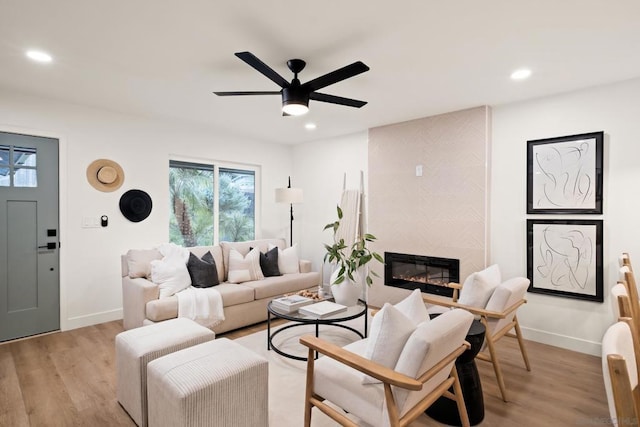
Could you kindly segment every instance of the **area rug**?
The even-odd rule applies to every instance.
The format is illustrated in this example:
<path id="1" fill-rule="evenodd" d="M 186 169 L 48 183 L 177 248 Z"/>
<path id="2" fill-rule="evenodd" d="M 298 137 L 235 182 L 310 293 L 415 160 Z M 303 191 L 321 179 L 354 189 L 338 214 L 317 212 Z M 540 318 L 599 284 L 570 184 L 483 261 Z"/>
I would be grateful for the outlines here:
<path id="1" fill-rule="evenodd" d="M 267 330 L 234 340 L 238 343 L 266 358 L 269 362 L 269 425 L 273 427 L 299 427 L 303 425 L 304 419 L 304 403 L 306 362 L 286 358 L 273 351 L 267 351 Z M 298 342 L 299 338 L 304 335 L 313 335 L 315 330 L 311 324 L 287 329 L 274 338 L 274 344 L 280 349 L 288 353 L 306 357 L 307 349 Z M 360 339 L 355 333 L 342 328 L 325 325 L 320 325 L 320 337 L 338 345 L 342 346 Z M 312 418 L 312 427 L 333 427 L 337 425 L 334 421 L 314 408 Z M 417 427 L 440 424 L 423 415 L 410 425 Z M 344 323 L 362 332 L 364 325 L 364 318 L 359 318 Z M 272 330 L 286 326 L 286 324 Z M 371 324 L 371 318 L 367 324 Z"/>

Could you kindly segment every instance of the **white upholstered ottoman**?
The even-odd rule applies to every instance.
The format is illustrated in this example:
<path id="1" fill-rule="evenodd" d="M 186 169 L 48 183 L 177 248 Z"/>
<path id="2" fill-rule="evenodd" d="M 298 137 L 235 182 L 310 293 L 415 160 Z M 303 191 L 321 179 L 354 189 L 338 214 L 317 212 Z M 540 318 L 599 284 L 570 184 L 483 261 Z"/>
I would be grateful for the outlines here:
<path id="1" fill-rule="evenodd" d="M 167 354 L 208 341 L 214 340 L 216 334 L 207 328 L 185 318 L 179 318 L 125 331 L 116 336 L 117 400 L 128 413 L 138 426 L 147 427 L 147 364 L 151 361 Z"/>
<path id="2" fill-rule="evenodd" d="M 173 353 L 150 362 L 148 366 L 148 407 L 150 427 L 214 426 L 219 427 L 268 427 L 268 364 L 267 360 L 242 346 L 226 338 L 222 338 Z"/>

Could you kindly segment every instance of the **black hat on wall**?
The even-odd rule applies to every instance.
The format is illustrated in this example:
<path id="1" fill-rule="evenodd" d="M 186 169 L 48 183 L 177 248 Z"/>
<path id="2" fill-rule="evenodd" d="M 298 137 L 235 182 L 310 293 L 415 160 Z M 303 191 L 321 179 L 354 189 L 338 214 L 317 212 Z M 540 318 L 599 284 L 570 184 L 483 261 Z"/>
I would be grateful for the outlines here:
<path id="1" fill-rule="evenodd" d="M 139 222 L 145 219 L 150 215 L 152 208 L 152 201 L 150 195 L 143 191 L 137 189 L 133 189 L 126 192 L 121 196 L 119 204 L 122 214 L 129 220 L 133 222 Z"/>

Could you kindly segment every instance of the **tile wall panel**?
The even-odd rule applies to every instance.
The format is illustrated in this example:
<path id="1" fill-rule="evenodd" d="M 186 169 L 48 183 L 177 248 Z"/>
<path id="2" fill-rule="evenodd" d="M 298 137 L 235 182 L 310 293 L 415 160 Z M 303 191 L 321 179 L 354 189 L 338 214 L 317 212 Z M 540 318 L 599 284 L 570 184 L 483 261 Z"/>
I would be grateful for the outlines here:
<path id="1" fill-rule="evenodd" d="M 489 130 L 490 108 L 485 106 L 371 129 L 369 133 L 369 198 L 368 203 L 369 231 L 379 237 L 375 247 L 378 252 L 389 251 L 461 259 L 461 281 L 469 274 L 483 268 L 488 257 L 487 218 L 489 159 Z M 423 177 L 416 177 L 416 165 L 423 165 Z M 380 289 L 381 280 L 375 288 Z"/>

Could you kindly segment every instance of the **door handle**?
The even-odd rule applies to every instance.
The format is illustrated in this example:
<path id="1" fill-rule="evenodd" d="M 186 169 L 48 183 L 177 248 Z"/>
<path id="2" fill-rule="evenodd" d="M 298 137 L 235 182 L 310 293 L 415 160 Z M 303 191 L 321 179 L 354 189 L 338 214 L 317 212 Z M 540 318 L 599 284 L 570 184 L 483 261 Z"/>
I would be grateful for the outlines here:
<path id="1" fill-rule="evenodd" d="M 38 246 L 38 249 L 44 249 L 51 250 L 56 249 L 56 243 L 54 242 L 48 242 L 46 245 Z"/>

